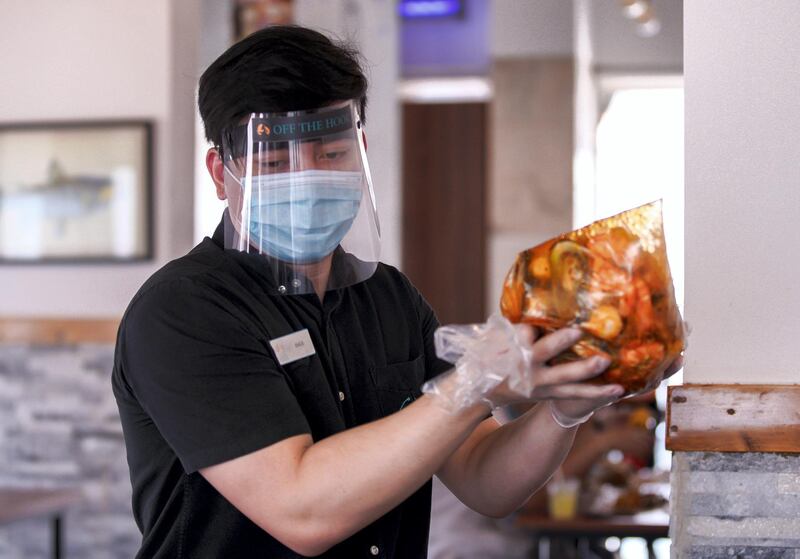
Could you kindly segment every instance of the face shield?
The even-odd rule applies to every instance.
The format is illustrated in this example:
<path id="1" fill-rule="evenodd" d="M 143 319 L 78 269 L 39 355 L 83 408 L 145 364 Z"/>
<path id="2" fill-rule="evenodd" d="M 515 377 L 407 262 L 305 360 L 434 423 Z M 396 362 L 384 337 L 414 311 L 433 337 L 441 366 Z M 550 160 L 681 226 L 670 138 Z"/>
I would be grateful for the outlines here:
<path id="1" fill-rule="evenodd" d="M 380 245 L 379 227 L 374 195 L 363 138 L 362 125 L 355 102 L 348 101 L 313 110 L 278 113 L 252 113 L 244 123 L 223 132 L 222 152 L 229 219 L 225 220 L 225 246 L 229 249 L 262 255 L 274 277 L 278 292 L 284 294 L 314 293 L 314 282 L 325 282 L 326 290 L 338 289 L 361 282 L 370 277 L 377 267 Z"/>

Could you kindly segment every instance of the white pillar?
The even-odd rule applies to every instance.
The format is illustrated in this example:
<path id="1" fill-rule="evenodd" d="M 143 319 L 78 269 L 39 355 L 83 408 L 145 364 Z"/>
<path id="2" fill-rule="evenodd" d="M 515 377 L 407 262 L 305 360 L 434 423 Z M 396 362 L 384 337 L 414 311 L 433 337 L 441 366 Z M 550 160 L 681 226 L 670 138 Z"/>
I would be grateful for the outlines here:
<path id="1" fill-rule="evenodd" d="M 684 377 L 685 383 L 734 384 L 783 384 L 800 382 L 797 336 L 800 331 L 800 297 L 797 289 L 800 266 L 800 232 L 797 221 L 800 210 L 800 110 L 800 40 L 796 37 L 800 21 L 800 5 L 794 0 L 774 0 L 767 3 L 744 0 L 709 0 L 684 3 L 685 161 L 685 313 L 691 326 Z M 750 557 L 755 546 L 795 548 L 797 527 L 787 527 L 797 516 L 773 504 L 782 497 L 780 478 L 797 469 L 786 455 L 753 453 L 743 454 L 675 452 L 673 459 L 671 516 L 672 558 L 683 559 L 702 547 L 704 556 L 729 556 L 736 546 Z M 730 519 L 731 506 L 742 517 Z M 728 505 L 714 509 L 716 500 Z"/>
<path id="2" fill-rule="evenodd" d="M 766 3 L 747 0 L 709 0 L 685 3 L 684 25 L 685 111 L 685 191 L 686 317 L 692 328 L 687 355 L 685 381 L 691 383 L 800 383 L 798 339 L 800 332 L 800 166 L 800 58 L 800 4 L 795 0 L 776 0 Z"/>

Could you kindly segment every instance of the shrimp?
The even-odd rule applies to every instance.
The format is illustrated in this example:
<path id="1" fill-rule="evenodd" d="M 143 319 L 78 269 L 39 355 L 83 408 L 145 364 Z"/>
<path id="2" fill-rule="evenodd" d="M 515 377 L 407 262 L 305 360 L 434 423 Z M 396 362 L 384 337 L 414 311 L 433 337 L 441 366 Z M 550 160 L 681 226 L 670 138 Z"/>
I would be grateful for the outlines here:
<path id="1" fill-rule="evenodd" d="M 616 307 L 609 305 L 601 305 L 594 309 L 591 314 L 589 321 L 581 324 L 582 328 L 595 336 L 605 340 L 612 340 L 618 336 L 622 330 L 623 324 L 620 314 Z"/>
<path id="2" fill-rule="evenodd" d="M 637 258 L 640 250 L 640 245 L 637 238 L 629 231 L 622 227 L 615 227 L 605 232 L 594 236 L 588 239 L 587 246 L 592 253 L 613 263 L 620 268 L 626 267 L 631 262 Z"/>
<path id="3" fill-rule="evenodd" d="M 590 290 L 620 296 L 624 294 L 626 287 L 630 282 L 630 275 L 624 270 L 602 257 L 595 256 L 592 260 L 591 269 Z"/>
<path id="4" fill-rule="evenodd" d="M 650 368 L 658 365 L 664 360 L 665 352 L 665 348 L 663 344 L 658 342 L 645 342 L 635 341 L 627 344 L 622 347 L 619 354 L 620 360 L 620 364 L 624 367 L 633 369 Z"/>
<path id="5" fill-rule="evenodd" d="M 636 298 L 635 317 L 638 336 L 641 337 L 655 326 L 655 318 L 650 289 L 644 280 L 636 276 L 633 282 L 636 292 Z"/>
<path id="6" fill-rule="evenodd" d="M 646 333 L 654 328 L 656 324 L 655 314 L 653 306 L 650 288 L 644 280 L 638 276 L 634 276 L 631 281 L 624 289 L 624 294 L 620 301 L 619 308 L 620 315 L 625 318 L 633 317 L 635 321 L 637 336 L 641 337 Z"/>

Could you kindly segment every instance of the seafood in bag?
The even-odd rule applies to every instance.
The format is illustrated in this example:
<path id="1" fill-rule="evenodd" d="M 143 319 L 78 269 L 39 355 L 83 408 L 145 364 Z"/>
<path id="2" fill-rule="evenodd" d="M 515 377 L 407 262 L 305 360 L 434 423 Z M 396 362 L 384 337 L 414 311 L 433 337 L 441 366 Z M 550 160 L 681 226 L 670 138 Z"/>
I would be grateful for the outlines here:
<path id="1" fill-rule="evenodd" d="M 666 252 L 660 200 L 610 217 L 552 239 L 519 254 L 504 282 L 500 311 L 512 322 L 530 324 L 548 332 L 568 326 L 578 326 L 585 334 L 574 346 L 556 358 L 555 363 L 602 355 L 611 359 L 611 366 L 593 382 L 622 384 L 629 395 L 654 388 L 661 380 L 667 367 L 680 355 L 685 345 L 685 328 L 676 301 Z"/>

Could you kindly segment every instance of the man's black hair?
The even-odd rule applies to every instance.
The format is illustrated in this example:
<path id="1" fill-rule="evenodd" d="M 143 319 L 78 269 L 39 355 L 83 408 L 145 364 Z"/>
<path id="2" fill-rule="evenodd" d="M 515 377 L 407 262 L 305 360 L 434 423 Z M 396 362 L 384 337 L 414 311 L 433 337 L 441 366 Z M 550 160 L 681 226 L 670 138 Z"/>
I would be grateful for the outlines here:
<path id="1" fill-rule="evenodd" d="M 199 111 L 205 127 L 206 138 L 216 146 L 221 146 L 222 132 L 226 127 L 237 124 L 242 118 L 254 112 L 277 112 L 313 109 L 339 100 L 358 99 L 361 119 L 365 120 L 367 80 L 360 65 L 358 52 L 350 46 L 334 42 L 319 32 L 299 26 L 272 26 L 253 33 L 230 47 L 206 69 L 200 79 L 198 97 Z"/>

